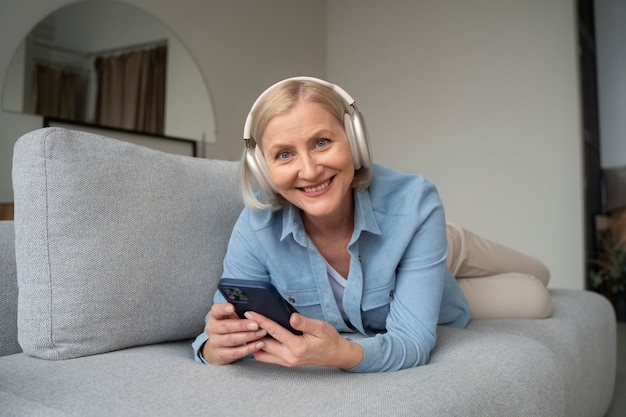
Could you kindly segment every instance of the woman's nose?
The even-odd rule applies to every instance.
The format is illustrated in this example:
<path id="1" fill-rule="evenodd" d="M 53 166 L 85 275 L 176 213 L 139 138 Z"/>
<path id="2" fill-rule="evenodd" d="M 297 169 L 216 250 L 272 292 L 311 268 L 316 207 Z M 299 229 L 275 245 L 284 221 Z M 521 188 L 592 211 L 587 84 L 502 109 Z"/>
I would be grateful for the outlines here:
<path id="1" fill-rule="evenodd" d="M 300 160 L 301 164 L 300 169 L 300 177 L 306 179 L 310 179 L 315 178 L 319 174 L 320 170 L 320 166 L 317 162 L 316 158 L 308 154 L 304 154 Z"/>

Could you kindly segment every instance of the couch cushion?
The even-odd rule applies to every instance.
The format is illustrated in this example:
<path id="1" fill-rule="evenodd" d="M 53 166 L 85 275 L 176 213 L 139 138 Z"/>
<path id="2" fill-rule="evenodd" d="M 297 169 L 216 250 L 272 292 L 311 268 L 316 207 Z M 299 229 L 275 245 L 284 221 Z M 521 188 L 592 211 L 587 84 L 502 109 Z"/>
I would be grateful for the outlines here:
<path id="1" fill-rule="evenodd" d="M 616 372 L 616 325 L 612 306 L 601 296 L 587 291 L 552 289 L 554 316 L 544 320 L 506 319 L 473 321 L 467 329 L 439 327 L 437 344 L 427 365 L 395 372 L 367 374 L 354 374 L 332 369 L 316 367 L 286 368 L 265 364 L 249 359 L 227 366 L 208 366 L 195 363 L 191 357 L 188 341 L 139 347 L 67 361 L 44 361 L 21 354 L 8 356 L 0 360 L 0 415 L 173 416 L 203 416 L 227 412 L 237 416 L 353 416 L 376 415 L 407 416 L 537 416 L 603 417 L 611 404 Z"/>
<path id="2" fill-rule="evenodd" d="M 238 163 L 192 158 L 168 154 L 96 135 L 53 128 L 34 131 L 20 138 L 15 146 L 13 176 L 15 199 L 16 254 L 19 292 L 18 311 L 18 338 L 25 353 L 46 359 L 65 359 L 109 351 L 131 346 L 190 338 L 202 331 L 205 315 L 210 305 L 231 229 L 242 206 L 238 185 Z"/>
<path id="3" fill-rule="evenodd" d="M 470 324 L 469 329 L 477 332 L 492 331 L 514 334 L 536 340 L 552 351 L 558 366 L 561 380 L 564 381 L 564 393 L 565 416 L 581 416 L 604 415 L 610 404 L 614 390 L 617 363 L 616 358 L 616 348 L 617 342 L 615 314 L 612 306 L 605 297 L 593 292 L 561 289 L 552 289 L 550 293 L 553 301 L 553 314 L 551 318 L 543 320 L 476 320 Z"/>
<path id="4" fill-rule="evenodd" d="M 397 416 L 565 416 L 562 398 L 563 385 L 552 353 L 538 342 L 524 337 L 503 333 L 439 328 L 439 347 L 434 352 L 428 365 L 400 371 L 369 374 L 353 374 L 334 369 L 315 367 L 286 368 L 257 362 L 251 359 L 226 366 L 201 365 L 190 359 L 189 343 L 179 342 L 139 347 L 61 362 L 43 361 L 21 354 L 9 356 L 0 363 L 0 371 L 8 382 L 0 385 L 0 401 L 8 415 L 20 415 L 26 410 L 33 410 L 40 415 L 79 416 L 200 416 L 225 414 L 241 417 Z"/>

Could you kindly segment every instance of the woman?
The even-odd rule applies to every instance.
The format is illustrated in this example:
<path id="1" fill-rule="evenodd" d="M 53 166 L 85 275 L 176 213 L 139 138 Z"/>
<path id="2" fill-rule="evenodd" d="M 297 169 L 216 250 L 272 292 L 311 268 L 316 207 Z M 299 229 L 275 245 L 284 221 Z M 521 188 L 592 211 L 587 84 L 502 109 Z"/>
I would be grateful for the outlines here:
<path id="1" fill-rule="evenodd" d="M 473 309 L 489 317 L 507 316 L 544 317 L 550 314 L 550 304 L 544 284 L 549 276 L 542 264 L 524 255 L 482 239 L 452 224 L 446 229 L 443 207 L 435 187 L 418 174 L 404 174 L 371 164 L 366 128 L 352 98 L 343 89 L 319 79 L 299 77 L 279 82 L 264 92 L 251 108 L 244 131 L 246 146 L 242 161 L 242 186 L 246 206 L 234 227 L 225 260 L 223 276 L 270 281 L 298 311 L 291 316 L 290 325 L 304 334 L 297 336 L 256 312 L 248 312 L 242 320 L 218 293 L 208 315 L 205 331 L 193 342 L 197 360 L 214 364 L 226 364 L 252 354 L 259 361 L 287 366 L 322 365 L 357 372 L 389 371 L 425 364 L 435 344 L 437 324 L 463 328 L 469 323 Z M 449 268 L 453 267 L 458 277 L 490 276 L 486 278 L 471 278 L 476 284 L 467 285 L 467 300 Z M 474 298 L 481 302 L 485 293 L 490 307 L 468 305 Z M 514 301 L 521 288 L 534 300 Z M 364 337 L 354 340 L 341 336 L 345 332 L 357 332 Z M 258 195 L 251 192 L 254 181 L 263 189 Z M 508 308 L 513 301 L 521 308 Z M 498 277 L 494 274 L 518 272 Z"/>

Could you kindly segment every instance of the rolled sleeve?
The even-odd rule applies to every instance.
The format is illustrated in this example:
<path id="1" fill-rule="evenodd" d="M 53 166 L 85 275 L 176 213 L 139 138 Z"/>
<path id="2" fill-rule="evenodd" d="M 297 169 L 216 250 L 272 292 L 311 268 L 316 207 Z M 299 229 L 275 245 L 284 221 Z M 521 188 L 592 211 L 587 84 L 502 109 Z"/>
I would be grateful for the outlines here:
<path id="1" fill-rule="evenodd" d="M 195 361 L 199 363 L 208 364 L 202 355 L 202 349 L 204 345 L 208 340 L 208 335 L 203 332 L 197 336 L 193 343 L 192 342 L 192 346 L 194 353 L 194 357 Z"/>

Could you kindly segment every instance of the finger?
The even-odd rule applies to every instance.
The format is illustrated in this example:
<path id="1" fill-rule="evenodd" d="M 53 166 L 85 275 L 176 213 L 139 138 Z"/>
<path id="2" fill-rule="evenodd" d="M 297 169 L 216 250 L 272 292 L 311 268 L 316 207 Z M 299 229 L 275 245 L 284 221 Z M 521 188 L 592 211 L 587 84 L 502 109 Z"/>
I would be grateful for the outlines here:
<path id="1" fill-rule="evenodd" d="M 280 341 L 269 338 L 265 338 L 265 346 L 253 353 L 254 358 L 261 362 L 276 364 L 288 367 L 294 367 L 302 365 L 313 364 L 308 362 L 306 354 L 307 354 L 308 350 L 302 339 L 296 340 L 294 344 L 290 347 L 289 345 L 281 343 Z M 286 330 L 284 331 L 292 335 L 294 335 Z"/>
<path id="2" fill-rule="evenodd" d="M 260 328 L 266 330 L 268 334 L 274 338 L 282 343 L 286 343 L 293 339 L 292 338 L 296 336 L 288 330 L 283 327 L 279 324 L 272 320 L 258 313 L 250 311 L 244 314 L 246 318 L 253 321 L 257 323 Z"/>
<path id="3" fill-rule="evenodd" d="M 321 335 L 324 329 L 324 322 L 317 320 L 305 317 L 298 313 L 293 313 L 290 318 L 290 325 L 295 329 L 307 334 L 317 336 Z"/>
<path id="4" fill-rule="evenodd" d="M 241 332 L 209 335 L 208 343 L 215 349 L 233 347 L 239 347 L 248 344 L 254 344 L 267 336 L 267 332 L 261 329 L 254 332 Z"/>
<path id="5" fill-rule="evenodd" d="M 215 354 L 222 360 L 230 362 L 247 356 L 256 353 L 265 347 L 265 343 L 263 340 L 259 340 L 254 343 L 245 344 L 235 347 L 224 347 L 214 348 Z"/>
<path id="6" fill-rule="evenodd" d="M 287 367 L 291 367 L 295 366 L 281 358 L 281 357 L 274 354 L 267 350 L 267 342 L 264 347 L 256 351 L 251 353 L 257 361 L 271 364 L 275 364 Z"/>
<path id="7" fill-rule="evenodd" d="M 222 320 L 217 323 L 218 332 L 222 334 L 241 332 L 257 332 L 260 328 L 259 324 L 255 321 L 251 320 L 243 320 L 238 318 L 231 320 L 232 319 Z"/>
<path id="8" fill-rule="evenodd" d="M 205 326 L 205 332 L 210 336 L 217 334 L 223 334 L 239 332 L 255 332 L 259 330 L 259 327 L 257 323 L 251 320 L 243 320 L 238 317 L 233 306 L 229 303 L 216 303 L 211 308 L 207 322 Z"/>
<path id="9" fill-rule="evenodd" d="M 216 319 L 223 319 L 228 318 L 235 319 L 239 317 L 236 315 L 234 306 L 229 303 L 225 302 L 223 303 L 214 303 L 210 310 L 209 316 Z"/>
<path id="10" fill-rule="evenodd" d="M 297 313 L 293 313 L 290 318 L 290 325 L 295 329 L 303 332 L 303 334 L 305 329 L 306 331 L 306 323 L 303 316 Z"/>

